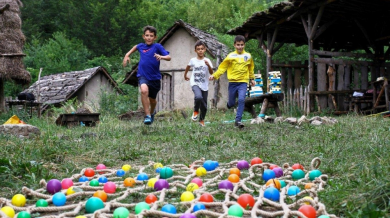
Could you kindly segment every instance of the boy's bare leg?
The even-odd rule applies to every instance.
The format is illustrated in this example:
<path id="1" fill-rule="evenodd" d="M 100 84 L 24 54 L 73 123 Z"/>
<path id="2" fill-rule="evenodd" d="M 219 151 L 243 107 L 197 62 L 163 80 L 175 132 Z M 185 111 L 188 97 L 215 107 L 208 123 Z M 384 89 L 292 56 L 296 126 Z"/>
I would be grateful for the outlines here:
<path id="1" fill-rule="evenodd" d="M 149 90 L 147 85 L 145 84 L 141 84 L 140 88 L 141 90 L 141 100 L 144 110 L 145 115 L 150 115 L 150 111 L 149 106 L 150 108 L 151 102 L 149 100 L 148 94 L 149 96 Z"/>
<path id="2" fill-rule="evenodd" d="M 157 100 L 152 98 L 149 98 L 150 106 L 150 112 L 153 113 L 154 113 L 157 102 Z"/>

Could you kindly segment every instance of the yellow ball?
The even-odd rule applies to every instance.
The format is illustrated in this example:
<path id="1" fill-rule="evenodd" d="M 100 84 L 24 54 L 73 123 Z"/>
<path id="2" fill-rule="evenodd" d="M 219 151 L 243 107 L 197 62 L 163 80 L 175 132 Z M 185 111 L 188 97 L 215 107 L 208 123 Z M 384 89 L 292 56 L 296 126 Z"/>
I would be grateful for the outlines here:
<path id="1" fill-rule="evenodd" d="M 199 177 L 206 175 L 207 173 L 206 169 L 204 167 L 200 167 L 196 169 L 196 175 Z"/>
<path id="2" fill-rule="evenodd" d="M 24 195 L 20 194 L 15 194 L 17 195 L 14 195 L 11 201 L 11 203 L 15 206 L 19 207 L 23 207 L 26 203 L 26 199 Z"/>
<path id="3" fill-rule="evenodd" d="M 157 180 L 157 178 L 152 178 L 148 180 L 147 185 L 149 187 L 154 188 L 154 186 Z"/>
<path id="4" fill-rule="evenodd" d="M 126 173 L 127 172 L 131 170 L 131 165 L 127 164 L 126 164 L 122 166 L 122 171 L 123 169 Z"/>
<path id="5" fill-rule="evenodd" d="M 308 199 L 312 200 L 314 199 L 309 196 L 307 196 L 302 199 Z M 310 205 L 310 202 L 307 201 L 303 202 L 307 205 Z"/>
<path id="6" fill-rule="evenodd" d="M 181 197 L 181 201 L 183 202 L 187 201 L 191 201 L 194 200 L 194 196 L 192 192 L 188 191 L 186 191 L 182 193 Z"/>
<path id="7" fill-rule="evenodd" d="M 70 195 L 75 193 L 74 188 L 73 190 L 73 186 L 72 186 L 68 188 L 66 192 L 66 195 Z"/>
<path id="8" fill-rule="evenodd" d="M 86 216 L 77 216 L 74 218 L 86 218 Z"/>
<path id="9" fill-rule="evenodd" d="M 196 183 L 189 183 L 186 188 L 186 190 L 192 192 L 200 188 L 199 187 Z"/>
<path id="10" fill-rule="evenodd" d="M 154 169 L 161 168 L 164 166 L 160 163 L 156 163 L 153 165 Z"/>
<path id="11" fill-rule="evenodd" d="M 5 213 L 8 217 L 13 218 L 15 216 L 15 212 L 13 208 L 8 206 L 4 206 L 4 207 L 0 209 L 3 213 Z"/>

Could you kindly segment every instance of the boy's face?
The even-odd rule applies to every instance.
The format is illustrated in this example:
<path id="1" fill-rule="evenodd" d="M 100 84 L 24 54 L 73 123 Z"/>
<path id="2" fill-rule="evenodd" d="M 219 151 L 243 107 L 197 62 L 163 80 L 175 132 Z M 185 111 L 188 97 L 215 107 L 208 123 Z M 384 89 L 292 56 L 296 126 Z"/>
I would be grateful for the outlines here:
<path id="1" fill-rule="evenodd" d="M 153 44 L 154 42 L 157 38 L 157 37 L 154 33 L 149 31 L 150 30 L 146 30 L 144 34 L 143 35 L 143 39 L 144 39 L 146 44 L 149 45 Z"/>
<path id="2" fill-rule="evenodd" d="M 245 46 L 245 42 L 243 41 L 238 41 L 234 43 L 234 46 L 238 53 L 241 54 L 243 51 Z"/>
<path id="3" fill-rule="evenodd" d="M 204 57 L 204 54 L 206 50 L 205 46 L 201 45 L 200 46 L 196 46 L 195 51 L 197 53 L 198 57 Z"/>

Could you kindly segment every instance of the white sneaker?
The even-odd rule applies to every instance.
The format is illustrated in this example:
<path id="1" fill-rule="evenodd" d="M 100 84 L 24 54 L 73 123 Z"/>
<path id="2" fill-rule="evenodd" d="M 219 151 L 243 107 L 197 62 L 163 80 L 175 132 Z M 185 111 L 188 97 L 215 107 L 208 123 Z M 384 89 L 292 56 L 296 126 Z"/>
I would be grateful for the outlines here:
<path id="1" fill-rule="evenodd" d="M 194 111 L 192 115 L 192 121 L 197 121 L 198 119 L 198 112 Z"/>

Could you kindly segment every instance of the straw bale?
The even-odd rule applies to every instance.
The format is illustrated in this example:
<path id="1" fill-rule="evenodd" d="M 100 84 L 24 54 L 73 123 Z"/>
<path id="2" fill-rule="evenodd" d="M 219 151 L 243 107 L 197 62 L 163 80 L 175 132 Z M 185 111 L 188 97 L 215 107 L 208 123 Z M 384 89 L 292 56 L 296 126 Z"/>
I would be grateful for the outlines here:
<path id="1" fill-rule="evenodd" d="M 24 69 L 24 65 L 22 59 L 24 57 L 18 56 L 16 57 L 0 57 L 0 78 L 7 80 L 13 79 L 14 80 L 18 83 L 25 84 L 27 84 L 31 82 L 31 76 L 29 72 Z"/>
<path id="2" fill-rule="evenodd" d="M 17 13 L 6 10 L 6 11 L 3 12 L 0 17 L 0 27 L 1 25 L 2 29 L 6 29 L 10 28 L 11 29 L 21 29 L 21 26 L 22 22 L 20 17 Z"/>
<path id="3" fill-rule="evenodd" d="M 0 7 L 4 6 L 9 3 L 10 7 L 8 10 L 9 11 L 20 14 L 20 7 L 23 7 L 23 5 L 21 1 L 19 0 L 0 0 Z"/>
<path id="4" fill-rule="evenodd" d="M 6 54 L 23 53 L 23 49 L 24 41 L 25 39 L 23 35 L 14 34 L 10 33 L 4 33 L 0 32 L 0 54 Z M 22 32 L 19 30 L 15 31 L 18 32 Z"/>

